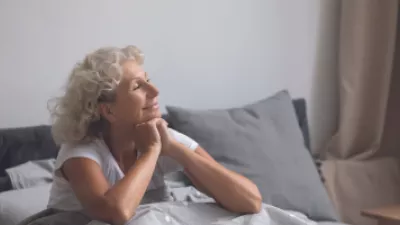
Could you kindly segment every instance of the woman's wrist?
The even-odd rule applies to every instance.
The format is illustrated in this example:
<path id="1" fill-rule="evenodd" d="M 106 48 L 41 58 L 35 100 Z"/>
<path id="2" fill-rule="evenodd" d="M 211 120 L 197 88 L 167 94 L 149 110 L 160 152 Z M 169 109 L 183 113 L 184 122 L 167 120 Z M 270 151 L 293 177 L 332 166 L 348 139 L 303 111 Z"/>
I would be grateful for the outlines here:
<path id="1" fill-rule="evenodd" d="M 175 143 L 171 143 L 171 148 L 168 156 L 172 158 L 178 162 L 180 164 L 185 167 L 186 167 L 194 151 L 187 149 L 187 147 L 178 142 L 173 142 Z"/>
<path id="2" fill-rule="evenodd" d="M 159 155 L 161 152 L 161 146 L 159 145 L 155 145 L 147 147 L 146 151 L 144 152 L 149 153 L 155 153 Z"/>
<path id="3" fill-rule="evenodd" d="M 167 152 L 166 152 L 168 156 L 172 157 L 176 156 L 177 153 L 178 155 L 181 147 L 179 142 L 175 140 L 171 140 L 169 143 L 169 145 L 167 147 Z"/>

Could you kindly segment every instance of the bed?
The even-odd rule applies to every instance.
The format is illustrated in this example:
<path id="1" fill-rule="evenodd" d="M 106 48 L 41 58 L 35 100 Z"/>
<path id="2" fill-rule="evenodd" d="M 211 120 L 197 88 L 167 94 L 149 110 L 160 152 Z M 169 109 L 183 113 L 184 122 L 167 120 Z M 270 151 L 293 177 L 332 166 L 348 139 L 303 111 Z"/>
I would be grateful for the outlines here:
<path id="1" fill-rule="evenodd" d="M 310 144 L 305 99 L 292 99 L 287 91 L 281 91 L 262 100 L 244 106 L 227 109 L 194 110 L 173 106 L 167 106 L 167 112 L 164 116 L 171 127 L 190 136 L 200 143 L 214 158 L 225 166 L 248 177 L 256 183 L 263 195 L 263 210 L 257 215 L 236 215 L 222 209 L 210 198 L 199 193 L 182 174 L 171 174 L 166 177 L 168 196 L 176 196 L 171 201 L 143 203 L 132 223 L 137 224 L 227 224 L 250 224 L 254 225 L 269 224 L 286 224 L 301 225 L 305 224 L 336 225 L 341 224 L 324 188 L 323 179 L 320 173 L 318 157 L 310 153 Z M 51 182 L 52 165 L 58 149 L 51 137 L 50 127 L 46 125 L 3 129 L 0 132 L 0 224 L 15 225 L 46 208 Z M 28 179 L 23 185 L 15 185 L 15 178 L 9 178 L 16 171 L 21 174 L 16 176 L 21 180 Z M 93 220 L 90 224 L 101 223 Z"/>

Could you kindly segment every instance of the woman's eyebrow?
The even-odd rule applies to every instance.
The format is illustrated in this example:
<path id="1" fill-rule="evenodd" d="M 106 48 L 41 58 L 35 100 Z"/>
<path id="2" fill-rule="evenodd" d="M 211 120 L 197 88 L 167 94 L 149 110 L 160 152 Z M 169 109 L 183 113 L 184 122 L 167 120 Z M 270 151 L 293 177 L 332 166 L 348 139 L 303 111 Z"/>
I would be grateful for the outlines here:
<path id="1" fill-rule="evenodd" d="M 131 79 L 131 81 L 140 80 L 144 78 L 142 77 L 141 75 L 137 75 L 135 74 Z M 146 73 L 144 71 L 144 77 L 145 79 L 147 77 Z M 141 72 L 140 74 L 142 74 Z"/>
<path id="2" fill-rule="evenodd" d="M 144 72 L 141 72 L 137 73 L 132 75 L 134 75 L 132 79 L 133 80 L 139 80 L 144 78 L 142 77 L 147 78 L 148 77 L 147 72 L 146 72 L 142 71 Z M 145 75 L 142 75 L 143 74 Z"/>
<path id="3" fill-rule="evenodd" d="M 141 80 L 143 80 L 143 78 L 138 76 L 136 76 L 132 78 L 129 83 L 131 84 L 136 81 Z M 147 79 L 148 77 L 147 73 L 145 72 L 144 78 Z"/>

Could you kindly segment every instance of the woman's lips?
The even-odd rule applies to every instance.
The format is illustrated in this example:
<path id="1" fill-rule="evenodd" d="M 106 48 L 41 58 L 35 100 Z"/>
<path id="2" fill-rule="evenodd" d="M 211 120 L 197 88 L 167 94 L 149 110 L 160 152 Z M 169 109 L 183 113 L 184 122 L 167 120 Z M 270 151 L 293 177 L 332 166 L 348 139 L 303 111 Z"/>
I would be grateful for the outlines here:
<path id="1" fill-rule="evenodd" d="M 154 109 L 158 109 L 159 107 L 158 103 L 157 102 L 153 104 L 142 109 L 145 109 L 143 110 Z"/>

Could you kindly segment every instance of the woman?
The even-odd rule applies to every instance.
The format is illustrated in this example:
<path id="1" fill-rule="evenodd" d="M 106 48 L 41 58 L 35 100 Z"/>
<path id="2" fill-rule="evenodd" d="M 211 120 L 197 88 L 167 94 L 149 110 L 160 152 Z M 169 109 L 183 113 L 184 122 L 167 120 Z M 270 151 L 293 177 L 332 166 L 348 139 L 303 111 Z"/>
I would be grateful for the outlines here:
<path id="1" fill-rule="evenodd" d="M 129 46 L 121 49 L 112 47 L 100 49 L 86 56 L 84 60 L 76 65 L 68 80 L 65 95 L 57 100 L 52 110 L 53 122 L 53 135 L 56 142 L 62 146 L 56 160 L 56 170 L 48 207 L 63 210 L 83 210 L 93 219 L 115 224 L 123 224 L 133 216 L 146 191 L 163 185 L 162 176 L 154 176 L 159 172 L 167 172 L 168 168 L 157 169 L 164 157 L 170 158 L 179 163 L 195 187 L 211 196 L 226 209 L 239 213 L 257 213 L 261 207 L 261 197 L 256 185 L 244 177 L 225 168 L 218 163 L 200 146 L 192 139 L 167 127 L 166 122 L 162 119 L 157 99 L 159 93 L 156 87 L 149 82 L 149 77 L 142 67 L 143 61 L 143 54 L 136 46 Z"/>

